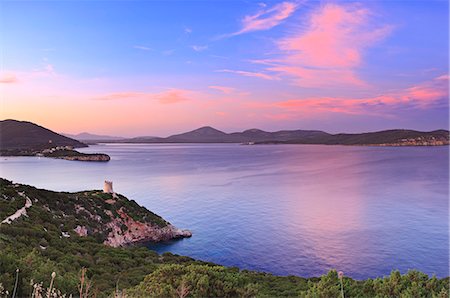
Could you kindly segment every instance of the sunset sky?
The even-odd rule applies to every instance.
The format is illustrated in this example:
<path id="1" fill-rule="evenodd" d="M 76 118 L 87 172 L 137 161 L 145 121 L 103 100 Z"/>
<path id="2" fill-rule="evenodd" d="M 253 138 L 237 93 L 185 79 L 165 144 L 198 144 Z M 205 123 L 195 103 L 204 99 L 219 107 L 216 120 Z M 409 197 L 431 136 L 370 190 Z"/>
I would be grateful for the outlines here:
<path id="1" fill-rule="evenodd" d="M 0 1 L 0 42 L 1 46 L 0 91 L 1 100 L 0 118 L 32 121 L 58 132 L 75 133 L 87 131 L 92 133 L 127 136 L 159 135 L 165 136 L 209 125 L 227 132 L 238 131 L 255 127 L 271 131 L 283 129 L 318 129 L 330 132 L 358 132 L 397 128 L 431 130 L 448 127 L 449 1 L 263 1 L 205 1 Z"/>

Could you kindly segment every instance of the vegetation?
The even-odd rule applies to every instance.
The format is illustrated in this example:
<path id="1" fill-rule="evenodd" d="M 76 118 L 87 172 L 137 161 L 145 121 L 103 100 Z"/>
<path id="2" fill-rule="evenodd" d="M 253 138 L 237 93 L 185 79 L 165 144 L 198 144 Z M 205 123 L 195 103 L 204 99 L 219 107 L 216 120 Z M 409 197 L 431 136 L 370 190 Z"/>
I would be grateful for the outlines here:
<path id="1" fill-rule="evenodd" d="M 144 247 L 113 248 L 103 244 L 110 212 L 114 214 L 122 207 L 134 218 L 162 226 L 169 224 L 162 218 L 120 195 L 116 197 L 97 191 L 72 193 L 52 192 L 0 179 L 0 221 L 24 206 L 27 198 L 32 200 L 33 205 L 27 209 L 27 216 L 22 216 L 11 223 L 0 225 L 0 297 L 10 297 L 15 290 L 17 297 L 46 297 L 49 291 L 52 297 L 70 296 L 80 297 L 106 297 L 114 295 L 125 297 L 308 297 L 340 297 L 341 281 L 345 297 L 448 297 L 449 279 L 438 279 L 412 270 L 403 276 L 396 270 L 388 277 L 359 281 L 344 277 L 342 281 L 335 270 L 319 278 L 286 277 L 222 266 L 168 253 L 161 255 Z M 91 233 L 82 238 L 72 230 L 79 225 L 86 226 Z M 108 204 L 108 200 L 115 200 L 116 204 Z"/>
<path id="2" fill-rule="evenodd" d="M 39 125 L 27 121 L 7 120 L 2 120 L 0 123 L 0 134 L 1 138 L 0 147 L 0 154 L 10 154 L 23 152 L 26 155 L 30 155 L 32 151 L 40 151 L 44 149 L 59 146 L 71 146 L 76 148 L 88 146 L 83 143 L 56 133 Z"/>
<path id="3" fill-rule="evenodd" d="M 311 130 L 285 130 L 273 132 L 268 132 L 257 129 L 252 129 L 241 132 L 229 133 L 225 133 L 211 127 L 203 127 L 192 131 L 163 138 L 155 137 L 148 138 L 146 137 L 121 140 L 118 142 L 143 143 L 246 143 L 253 142 L 257 144 L 314 144 L 337 145 L 449 145 L 449 130 L 439 130 L 428 132 L 424 132 L 412 130 L 398 129 L 366 133 L 346 134 L 330 134 L 323 131 Z"/>
<path id="4" fill-rule="evenodd" d="M 62 149 L 60 150 L 56 150 L 52 152 L 46 153 L 44 153 L 44 156 L 47 157 L 57 158 L 76 157 L 88 157 L 103 156 L 107 157 L 109 155 L 98 153 L 82 153 L 75 150 L 72 150 Z"/>
<path id="5" fill-rule="evenodd" d="M 27 211 L 28 216 L 13 225 L 0 225 L 0 233 L 9 234 L 18 229 L 22 230 L 24 234 L 37 235 L 48 238 L 58 237 L 67 232 L 71 237 L 78 236 L 73 230 L 78 226 L 85 227 L 90 235 L 95 237 L 99 241 L 104 240 L 109 231 L 107 224 L 112 220 L 111 216 L 118 217 L 119 210 L 126 212 L 129 216 L 142 222 L 147 222 L 162 227 L 169 225 L 164 219 L 125 197 L 119 194 L 114 195 L 105 193 L 99 190 L 72 193 L 62 192 L 55 192 L 18 184 L 14 184 L 4 179 L 0 179 L 0 218 L 5 218 L 24 205 L 26 195 L 32 200 L 33 206 Z"/>
<path id="6" fill-rule="evenodd" d="M 304 297 L 325 298 L 341 296 L 340 281 L 337 271 L 333 270 L 319 278 L 313 278 L 307 279 L 293 276 L 283 277 L 274 276 L 270 274 L 247 271 L 240 271 L 235 268 L 226 268 L 221 266 L 201 265 L 172 265 L 163 265 L 149 275 L 137 286 L 125 292 L 130 297 L 262 297 Z M 357 281 L 350 278 L 343 278 L 343 290 L 345 297 L 448 297 L 448 278 L 439 280 L 434 277 L 430 278 L 425 274 L 415 271 L 410 271 L 403 276 L 397 271 L 393 271 L 390 276 L 362 281 Z"/>
<path id="7" fill-rule="evenodd" d="M 302 137 L 283 141 L 275 140 L 256 142 L 262 144 L 313 144 L 336 145 L 393 145 L 397 146 L 406 145 L 449 145 L 449 131 L 445 130 L 438 130 L 430 132 L 424 132 L 409 130 L 396 129 L 369 133 L 323 135 L 307 138 Z"/>

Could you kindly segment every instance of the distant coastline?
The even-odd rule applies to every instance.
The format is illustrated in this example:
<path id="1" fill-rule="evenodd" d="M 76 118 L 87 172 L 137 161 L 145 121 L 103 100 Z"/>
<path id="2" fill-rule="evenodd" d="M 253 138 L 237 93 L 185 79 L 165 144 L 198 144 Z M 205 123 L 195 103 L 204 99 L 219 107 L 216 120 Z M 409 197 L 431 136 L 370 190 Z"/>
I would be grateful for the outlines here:
<path id="1" fill-rule="evenodd" d="M 88 154 L 76 151 L 75 148 L 89 147 L 84 143 L 56 133 L 46 128 L 30 122 L 13 120 L 4 120 L 0 122 L 0 156 L 32 156 L 45 157 L 77 161 L 85 161 L 106 162 L 111 159 L 107 154 L 99 153 Z"/>
<path id="2" fill-rule="evenodd" d="M 227 143 L 234 143 L 248 145 L 283 144 L 341 145 L 360 146 L 400 147 L 407 146 L 442 146 L 449 145 L 449 131 L 444 129 L 427 132 L 413 130 L 399 129 L 387 130 L 374 132 L 350 134 L 346 133 L 332 134 L 317 130 L 285 130 L 269 132 L 258 129 L 251 129 L 240 132 L 227 133 L 208 126 L 202 127 L 188 132 L 165 137 L 148 137 L 124 138 L 95 135 L 84 133 L 77 136 L 88 136 L 89 140 L 78 140 L 65 136 L 33 123 L 25 121 L 10 120 L 0 120 L 0 156 L 36 156 L 54 158 L 76 161 L 85 161 L 106 162 L 111 159 L 108 155 L 101 153 L 90 154 L 78 152 L 75 148 L 88 147 L 88 144 L 103 143 Z M 97 137 L 104 137 L 104 140 L 96 140 Z"/>
<path id="3" fill-rule="evenodd" d="M 252 129 L 241 132 L 227 133 L 218 130 L 211 127 L 203 127 L 192 131 L 163 138 L 159 137 L 141 137 L 117 140 L 90 140 L 89 144 L 96 143 L 236 143 L 246 145 L 281 144 L 302 144 L 325 145 L 342 145 L 365 146 L 389 146 L 393 147 L 404 146 L 438 146 L 449 145 L 449 130 L 437 130 L 428 132 L 424 132 L 412 130 L 398 129 L 374 132 L 349 134 L 345 133 L 333 134 L 321 131 L 309 130 L 285 130 L 273 132 L 268 132 L 257 129 Z"/>

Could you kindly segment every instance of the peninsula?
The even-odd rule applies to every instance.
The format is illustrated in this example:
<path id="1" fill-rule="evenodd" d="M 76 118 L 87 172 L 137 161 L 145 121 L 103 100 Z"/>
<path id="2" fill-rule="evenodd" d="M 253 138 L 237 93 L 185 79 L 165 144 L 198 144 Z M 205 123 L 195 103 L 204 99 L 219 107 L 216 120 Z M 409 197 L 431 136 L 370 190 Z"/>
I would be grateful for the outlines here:
<path id="1" fill-rule="evenodd" d="M 125 197 L 112 191 L 112 182 L 105 182 L 105 185 L 111 185 L 103 191 L 95 190 L 72 193 L 60 193 L 12 183 L 6 180 L 1 179 L 1 188 L 4 200 L 2 206 L 0 216 L 5 217 L 1 224 L 9 224 L 23 216 L 28 216 L 26 210 L 32 207 L 42 217 L 53 217 L 53 221 L 58 222 L 58 229 L 60 234 L 67 238 L 75 234 L 81 237 L 93 237 L 100 240 L 103 244 L 114 247 L 124 246 L 142 242 L 151 241 L 156 242 L 192 236 L 191 231 L 178 229 L 162 218 L 143 207 L 139 206 L 135 201 L 129 200 Z M 20 206 L 22 202 L 23 207 L 10 216 L 6 217 L 12 206 Z M 37 218 L 34 224 L 38 225 L 43 223 Z M 15 203 L 10 205 L 11 201 Z"/>

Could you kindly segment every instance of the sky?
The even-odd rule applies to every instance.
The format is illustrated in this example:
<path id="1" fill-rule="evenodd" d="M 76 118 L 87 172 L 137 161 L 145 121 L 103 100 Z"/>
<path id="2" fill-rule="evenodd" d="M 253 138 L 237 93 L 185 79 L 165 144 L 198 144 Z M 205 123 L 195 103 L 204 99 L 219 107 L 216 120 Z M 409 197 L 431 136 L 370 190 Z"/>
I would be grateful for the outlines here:
<path id="1" fill-rule="evenodd" d="M 0 119 L 14 119 L 34 122 L 58 132 L 71 133 L 85 132 L 124 136 L 165 136 L 209 125 L 229 133 L 254 128 L 272 131 L 284 129 L 316 129 L 331 132 L 360 132 L 399 128 L 423 130 L 447 129 L 449 125 L 449 4 L 446 0 L 408 1 L 397 0 L 375 1 L 319 1 L 299 0 L 277 1 L 138 1 L 16 1 L 0 0 Z"/>

